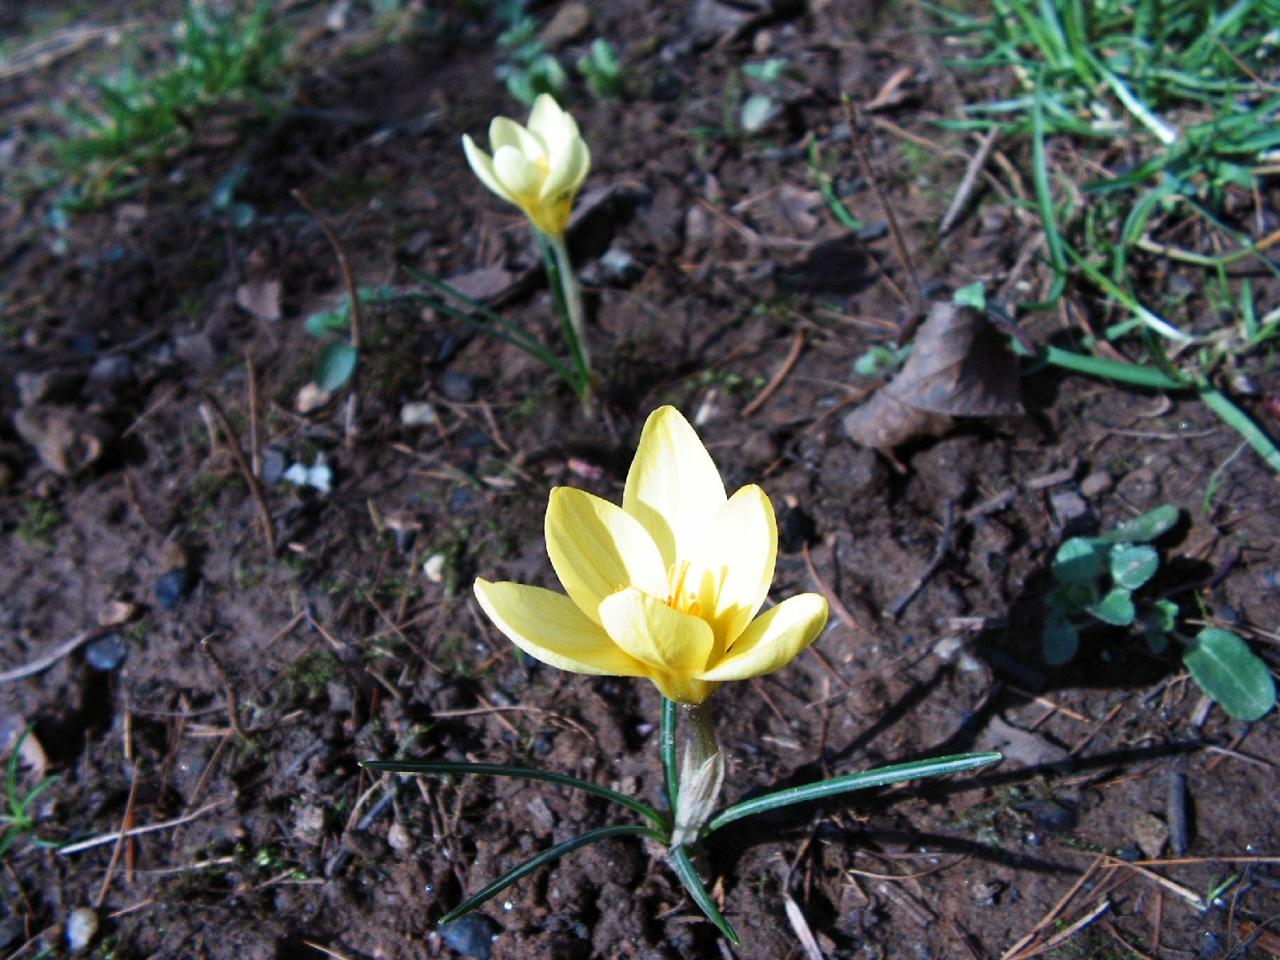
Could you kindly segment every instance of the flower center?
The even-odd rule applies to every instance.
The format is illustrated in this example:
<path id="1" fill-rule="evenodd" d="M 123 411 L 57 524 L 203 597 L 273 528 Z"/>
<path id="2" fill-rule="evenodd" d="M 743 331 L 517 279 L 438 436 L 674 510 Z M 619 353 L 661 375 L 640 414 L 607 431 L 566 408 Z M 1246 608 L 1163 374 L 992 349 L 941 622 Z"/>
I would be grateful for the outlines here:
<path id="1" fill-rule="evenodd" d="M 691 562 L 686 560 L 672 565 L 668 572 L 669 589 L 667 597 L 664 602 L 673 609 L 695 616 L 700 616 L 700 604 L 696 590 L 686 584 L 691 566 Z"/>

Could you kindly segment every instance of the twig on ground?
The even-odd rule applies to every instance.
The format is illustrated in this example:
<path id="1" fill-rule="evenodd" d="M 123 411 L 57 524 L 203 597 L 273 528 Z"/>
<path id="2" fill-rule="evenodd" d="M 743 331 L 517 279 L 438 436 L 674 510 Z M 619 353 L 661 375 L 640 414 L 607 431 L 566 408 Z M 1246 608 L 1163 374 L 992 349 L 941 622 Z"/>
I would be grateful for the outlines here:
<path id="1" fill-rule="evenodd" d="M 275 554 L 275 536 L 270 512 L 257 477 L 252 471 L 237 437 L 231 428 L 229 421 L 217 399 L 210 392 L 205 392 L 202 408 L 207 410 L 213 415 L 256 504 L 263 537 L 269 554 Z"/>
<path id="2" fill-rule="evenodd" d="M 742 410 L 742 417 L 748 417 L 757 412 L 779 387 L 794 366 L 802 351 L 805 343 L 804 330 L 796 330 L 789 351 L 780 366 L 763 388 Z"/>
<path id="3" fill-rule="evenodd" d="M 938 228 L 941 236 L 949 232 L 967 206 L 978 180 L 979 175 L 987 163 L 999 132 L 999 126 L 993 126 L 982 139 L 976 152 L 970 161 L 949 207 L 943 217 Z"/>
<path id="4" fill-rule="evenodd" d="M 348 294 L 350 309 L 350 346 L 358 355 L 362 340 L 362 323 L 358 293 L 346 254 L 335 233 L 327 221 L 319 215 L 302 192 L 293 188 L 291 195 L 313 219 L 326 238 L 333 251 Z M 358 366 L 352 376 L 345 411 L 344 435 L 348 449 L 353 448 L 357 430 L 358 406 L 358 380 L 359 374 Z"/>
<path id="5" fill-rule="evenodd" d="M 892 618 L 897 619 L 941 565 L 949 549 L 955 526 L 955 501 L 949 501 L 945 504 L 943 527 L 933 554 L 926 568 L 908 590 L 884 612 Z"/>
<path id="6" fill-rule="evenodd" d="M 133 811 L 139 779 L 138 766 L 136 762 L 132 766 L 132 772 L 129 790 L 118 836 L 95 903 L 95 908 L 100 911 L 104 906 L 121 853 L 125 845 L 129 829 L 133 823 Z"/>
<path id="7" fill-rule="evenodd" d="M 121 831 L 113 832 L 58 848 L 57 852 L 59 856 L 69 856 L 110 843 L 116 842 L 122 835 L 130 837 L 172 828 L 186 824 L 213 810 L 230 802 L 228 798 L 207 803 L 190 814 L 169 820 Z"/>
<path id="8" fill-rule="evenodd" d="M 98 628 L 80 633 L 44 654 L 25 664 L 0 673 L 0 683 L 8 683 L 41 673 L 86 643 L 108 631 Z"/>

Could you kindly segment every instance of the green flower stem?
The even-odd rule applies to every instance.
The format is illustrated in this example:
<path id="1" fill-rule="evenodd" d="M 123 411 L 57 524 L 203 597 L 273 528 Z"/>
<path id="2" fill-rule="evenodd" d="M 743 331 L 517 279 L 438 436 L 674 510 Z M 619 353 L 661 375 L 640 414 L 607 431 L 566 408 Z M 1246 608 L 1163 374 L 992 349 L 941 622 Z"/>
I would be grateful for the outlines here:
<path id="1" fill-rule="evenodd" d="M 559 283 L 573 339 L 570 346 L 585 378 L 590 374 L 590 357 L 585 334 L 585 314 L 580 285 L 576 277 L 566 241 L 566 237 L 564 233 L 550 238 L 550 243 L 556 264 Z"/>
<path id="2" fill-rule="evenodd" d="M 843 793 L 922 778 L 965 771 L 1003 760 L 1001 753 L 985 753 L 963 754 L 893 765 L 782 790 L 729 807 L 710 820 L 703 832 L 704 837 L 730 823 L 743 818 L 782 807 L 816 800 Z"/>
<path id="3" fill-rule="evenodd" d="M 672 817 L 676 809 L 678 798 L 678 777 L 676 753 L 676 735 L 678 723 L 678 704 L 664 697 L 662 701 L 660 744 L 660 752 L 663 768 L 665 787 Z"/>
<path id="4" fill-rule="evenodd" d="M 501 876 L 440 918 L 438 924 L 445 924 L 469 912 L 493 897 L 512 884 L 540 868 L 585 845 L 619 836 L 636 835 L 647 836 L 662 843 L 664 838 L 659 834 L 640 824 L 623 824 L 595 829 L 550 848 Z"/>
<path id="5" fill-rule="evenodd" d="M 651 822 L 662 835 L 658 838 L 664 841 L 669 827 L 668 819 L 652 807 L 632 797 L 575 777 L 541 770 L 496 764 L 369 760 L 361 762 L 361 766 L 373 770 L 388 772 L 437 775 L 468 774 L 499 776 L 547 782 L 580 790 L 621 805 L 641 815 Z"/>

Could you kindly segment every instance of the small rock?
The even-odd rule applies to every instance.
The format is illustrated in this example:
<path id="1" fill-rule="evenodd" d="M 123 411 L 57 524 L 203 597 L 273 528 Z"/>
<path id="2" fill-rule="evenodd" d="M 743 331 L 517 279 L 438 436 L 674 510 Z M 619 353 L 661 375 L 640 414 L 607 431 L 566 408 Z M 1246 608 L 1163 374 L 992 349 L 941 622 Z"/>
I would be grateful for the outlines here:
<path id="1" fill-rule="evenodd" d="M 642 271 L 631 252 L 614 243 L 600 258 L 599 265 L 602 273 L 606 281 L 621 286 L 629 285 L 639 278 Z"/>
<path id="2" fill-rule="evenodd" d="M 279 279 L 272 276 L 258 275 L 241 284 L 236 290 L 235 299 L 236 305 L 258 319 L 268 322 L 280 321 L 282 315 L 280 306 L 282 287 Z"/>
<path id="3" fill-rule="evenodd" d="M 1080 483 L 1080 492 L 1086 498 L 1092 500 L 1104 495 L 1114 487 L 1114 479 L 1106 469 L 1098 469 L 1088 474 Z"/>
<path id="4" fill-rule="evenodd" d="M 86 907 L 79 907 L 72 911 L 66 923 L 65 932 L 68 948 L 73 954 L 81 952 L 88 948 L 98 931 L 99 921 L 95 911 Z"/>
<path id="5" fill-rule="evenodd" d="M 439 388 L 446 398 L 454 402 L 463 403 L 469 402 L 475 397 L 475 378 L 465 373 L 450 370 L 444 372 L 439 381 Z"/>
<path id="6" fill-rule="evenodd" d="M 435 553 L 427 557 L 423 565 L 423 572 L 427 579 L 433 583 L 439 583 L 443 582 L 446 562 L 445 556 L 441 553 Z"/>
<path id="7" fill-rule="evenodd" d="M 1058 488 L 1049 494 L 1049 506 L 1060 530 L 1067 535 L 1078 533 L 1088 526 L 1091 512 L 1087 503 L 1073 487 Z"/>
<path id="8" fill-rule="evenodd" d="M 1142 812 L 1135 817 L 1133 823 L 1133 833 L 1138 845 L 1147 859 L 1158 859 L 1169 839 L 1170 833 L 1169 828 L 1165 822 L 1155 815 L 1148 812 Z"/>
<path id="9" fill-rule="evenodd" d="M 397 822 L 392 824 L 388 831 L 387 841 L 389 846 L 398 853 L 406 854 L 413 849 L 414 843 L 407 829 L 401 824 Z"/>
<path id="10" fill-rule="evenodd" d="M 307 383 L 299 391 L 295 399 L 294 407 L 299 414 L 306 415 L 325 406 L 331 401 L 333 394 L 320 388 L 313 383 Z"/>
<path id="11" fill-rule="evenodd" d="M 35 448 L 42 463 L 51 470 L 65 476 L 71 476 L 84 470 L 99 459 L 113 434 L 111 428 L 98 418 L 69 407 L 49 405 L 32 405 L 19 410 L 13 417 L 14 426 L 22 439 Z"/>
<path id="12" fill-rule="evenodd" d="M 111 599 L 102 609 L 99 613 L 98 620 L 99 625 L 105 627 L 118 626 L 128 622 L 137 614 L 139 608 L 137 604 L 130 601 L 119 599 Z"/>
<path id="13" fill-rule="evenodd" d="M 82 380 L 74 371 L 58 370 L 46 370 L 37 372 L 23 371 L 16 374 L 15 383 L 20 405 L 24 407 L 44 403 L 56 403 L 74 400 Z"/>
<path id="14" fill-rule="evenodd" d="M 496 923 L 484 914 L 470 913 L 438 928 L 439 933 L 448 946 L 465 956 L 482 960 L 490 960 L 493 944 L 500 930 Z"/>
<path id="15" fill-rule="evenodd" d="M 430 402 L 407 402 L 400 409 L 400 423 L 406 427 L 416 427 L 432 425 L 438 422 L 438 415 L 434 407 Z"/>
<path id="16" fill-rule="evenodd" d="M 333 474 L 322 455 L 313 466 L 308 466 L 300 462 L 292 465 L 282 474 L 282 479 L 297 486 L 312 488 L 322 495 L 331 493 Z"/>
<path id="17" fill-rule="evenodd" d="M 591 19 L 590 9 L 586 3 L 576 0 L 561 6 L 540 33 L 539 38 L 547 47 L 554 49 L 583 35 L 589 27 Z"/>
<path id="18" fill-rule="evenodd" d="M 91 392 L 114 391 L 133 381 L 134 375 L 132 364 L 128 356 L 123 354 L 109 354 L 99 357 L 93 364 L 88 374 L 87 387 Z"/>
<path id="19" fill-rule="evenodd" d="M 155 599 L 162 609 L 169 611 L 175 610 L 188 593 L 193 585 L 194 578 L 188 568 L 182 567 L 170 570 L 157 579 L 155 586 Z"/>
<path id="20" fill-rule="evenodd" d="M 194 370 L 202 372 L 212 371 L 218 363 L 218 353 L 210 336 L 204 333 L 181 334 L 174 339 L 174 350 L 177 357 Z"/>
<path id="21" fill-rule="evenodd" d="M 279 448 L 269 445 L 262 453 L 259 470 L 259 477 L 265 485 L 272 486 L 280 482 L 286 469 L 286 460 L 284 452 Z"/>
<path id="22" fill-rule="evenodd" d="M 94 669 L 103 672 L 110 672 L 115 670 L 123 663 L 127 656 L 128 648 L 126 643 L 119 633 L 111 632 L 100 637 L 88 644 L 84 650 L 85 661 Z"/>
<path id="23" fill-rule="evenodd" d="M 294 832 L 308 843 L 317 844 L 322 840 L 325 830 L 325 812 L 321 807 L 315 804 L 306 804 L 296 810 L 294 818 Z"/>

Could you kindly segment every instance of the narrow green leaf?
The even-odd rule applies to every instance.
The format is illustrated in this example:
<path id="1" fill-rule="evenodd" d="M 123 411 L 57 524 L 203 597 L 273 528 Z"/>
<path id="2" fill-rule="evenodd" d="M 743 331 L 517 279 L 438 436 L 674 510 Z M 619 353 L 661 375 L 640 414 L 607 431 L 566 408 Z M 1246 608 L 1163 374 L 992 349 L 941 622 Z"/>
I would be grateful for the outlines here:
<path id="1" fill-rule="evenodd" d="M 1194 385 L 1170 377 L 1156 368 L 1086 355 L 1054 346 L 1047 346 L 1040 352 L 1039 359 L 1043 362 L 1079 373 L 1152 389 L 1177 391 L 1188 389 Z"/>
<path id="2" fill-rule="evenodd" d="M 522 864 L 504 874 L 440 918 L 438 924 L 448 923 L 469 912 L 495 896 L 507 887 L 540 868 L 583 846 L 615 837 L 631 835 L 644 835 L 663 843 L 664 838 L 641 824 L 624 824 L 595 829 L 549 848 Z"/>
<path id="3" fill-rule="evenodd" d="M 1233 718 L 1248 721 L 1257 720 L 1267 713 L 1275 703 L 1275 688 L 1274 681 L 1265 663 L 1252 652 L 1244 641 L 1234 633 L 1218 628 L 1206 628 L 1195 637 L 1183 655 L 1184 663 L 1201 688 Z"/>
<path id="4" fill-rule="evenodd" d="M 954 755 L 893 765 L 843 776 L 802 786 L 784 789 L 731 806 L 711 819 L 703 831 L 705 836 L 739 819 L 786 806 L 813 801 L 848 792 L 912 780 L 966 771 L 1003 760 L 1002 754 L 991 752 Z"/>
<path id="5" fill-rule="evenodd" d="M 731 943 L 738 946 L 741 942 L 735 930 L 723 916 L 705 888 L 690 858 L 686 847 L 680 846 L 670 850 L 669 855 L 673 868 L 694 901 L 708 918 Z"/>
<path id="6" fill-rule="evenodd" d="M 325 345 L 317 360 L 313 378 L 317 387 L 327 392 L 331 392 L 345 385 L 355 373 L 358 360 L 357 350 L 349 343 L 343 342 L 333 342 Z"/>
<path id="7" fill-rule="evenodd" d="M 1114 626 L 1131 626 L 1136 618 L 1136 610 L 1129 590 L 1122 587 L 1115 587 L 1097 603 L 1087 608 L 1088 612 L 1097 619 Z"/>
<path id="8" fill-rule="evenodd" d="M 1095 543 L 1085 538 L 1074 537 L 1067 540 L 1059 547 L 1051 567 L 1054 577 L 1060 584 L 1070 585 L 1096 582 L 1102 570 L 1102 557 Z"/>
<path id="9" fill-rule="evenodd" d="M 1145 584 L 1155 573 L 1159 565 L 1158 555 L 1154 548 L 1144 545 L 1116 544 L 1112 549 L 1109 560 L 1110 573 L 1115 584 L 1128 590 L 1136 590 Z"/>
<path id="10" fill-rule="evenodd" d="M 678 704 L 663 697 L 662 704 L 660 742 L 660 751 L 663 767 L 665 786 L 672 817 L 677 807 L 679 780 L 676 753 L 676 736 L 678 720 Z"/>
<path id="11" fill-rule="evenodd" d="M 1071 661 L 1077 653 L 1079 642 L 1078 630 L 1068 617 L 1058 610 L 1049 610 L 1046 616 L 1042 634 L 1042 655 L 1045 662 L 1052 666 L 1060 666 Z"/>
<path id="12" fill-rule="evenodd" d="M 667 818 L 650 806 L 632 797 L 575 777 L 548 771 L 497 764 L 414 761 L 396 761 L 366 760 L 360 762 L 360 766 L 373 770 L 401 773 L 433 775 L 477 775 L 500 776 L 551 783 L 583 791 L 621 805 L 645 817 L 661 831 L 669 830 Z"/>
<path id="13" fill-rule="evenodd" d="M 1238 432 L 1274 471 L 1280 472 L 1280 449 L 1268 434 L 1252 419 L 1226 396 L 1213 387 L 1205 386 L 1200 389 L 1200 395 L 1203 402 L 1226 423 Z"/>
<path id="14" fill-rule="evenodd" d="M 1179 509 L 1171 504 L 1164 504 L 1109 531 L 1096 538 L 1101 542 L 1127 544 L 1152 542 L 1170 530 L 1177 524 L 1180 514 Z"/>

